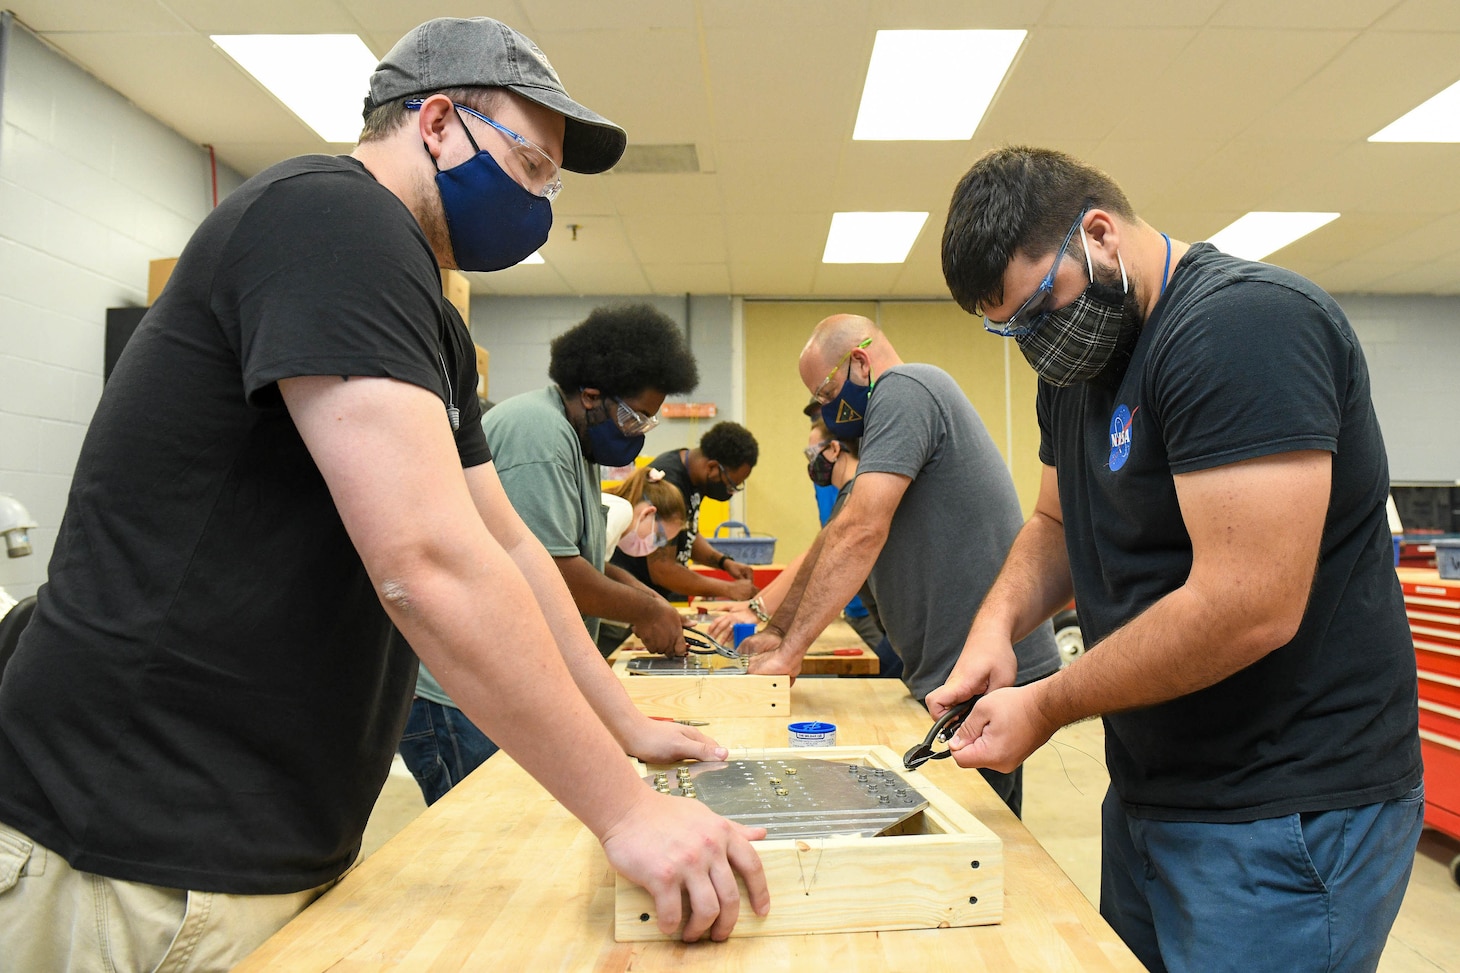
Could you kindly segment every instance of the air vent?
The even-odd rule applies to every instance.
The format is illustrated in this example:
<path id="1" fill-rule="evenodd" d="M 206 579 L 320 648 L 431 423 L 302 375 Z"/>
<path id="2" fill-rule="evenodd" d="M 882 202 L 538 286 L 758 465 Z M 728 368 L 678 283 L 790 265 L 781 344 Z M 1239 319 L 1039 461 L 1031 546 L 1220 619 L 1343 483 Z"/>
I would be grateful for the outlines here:
<path id="1" fill-rule="evenodd" d="M 622 174 L 653 174 L 698 173 L 700 168 L 695 144 L 661 144 L 655 145 L 629 144 L 620 161 L 611 171 Z"/>

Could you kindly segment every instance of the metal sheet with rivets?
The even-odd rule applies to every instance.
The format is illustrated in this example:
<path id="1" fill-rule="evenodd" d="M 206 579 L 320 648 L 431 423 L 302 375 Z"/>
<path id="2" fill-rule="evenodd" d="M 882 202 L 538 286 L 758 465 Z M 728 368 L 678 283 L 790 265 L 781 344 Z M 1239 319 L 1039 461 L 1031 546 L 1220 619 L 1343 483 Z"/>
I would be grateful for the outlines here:
<path id="1" fill-rule="evenodd" d="M 810 758 L 791 758 L 689 764 L 672 770 L 649 775 L 645 779 L 662 793 L 696 798 L 721 815 L 745 825 L 766 827 L 769 838 L 800 838 L 839 835 L 873 836 L 888 830 L 929 805 L 926 799 L 897 772 L 856 764 Z"/>
<path id="2" fill-rule="evenodd" d="M 665 657 L 647 656 L 632 658 L 625 663 L 625 669 L 630 672 L 643 675 L 693 675 L 697 676 L 746 674 L 745 666 L 732 663 L 725 665 L 715 666 L 694 655 L 683 657 Z"/>

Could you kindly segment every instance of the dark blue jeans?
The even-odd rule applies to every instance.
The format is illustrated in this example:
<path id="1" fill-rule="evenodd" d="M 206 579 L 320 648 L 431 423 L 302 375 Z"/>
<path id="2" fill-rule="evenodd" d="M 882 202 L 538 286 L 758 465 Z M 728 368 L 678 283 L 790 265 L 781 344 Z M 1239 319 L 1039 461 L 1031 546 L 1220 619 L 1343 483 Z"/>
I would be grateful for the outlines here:
<path id="1" fill-rule="evenodd" d="M 1231 824 L 1156 821 L 1128 816 L 1113 790 L 1107 792 L 1102 811 L 1102 872 L 1100 913 L 1152 973 L 1374 971 L 1407 887 L 1423 817 L 1423 788 L 1421 784 L 1403 798 L 1384 803 Z"/>
<path id="2" fill-rule="evenodd" d="M 398 750 L 404 762 L 415 778 L 428 805 L 432 804 L 500 749 L 467 719 L 460 710 L 418 697 L 413 702 Z"/>

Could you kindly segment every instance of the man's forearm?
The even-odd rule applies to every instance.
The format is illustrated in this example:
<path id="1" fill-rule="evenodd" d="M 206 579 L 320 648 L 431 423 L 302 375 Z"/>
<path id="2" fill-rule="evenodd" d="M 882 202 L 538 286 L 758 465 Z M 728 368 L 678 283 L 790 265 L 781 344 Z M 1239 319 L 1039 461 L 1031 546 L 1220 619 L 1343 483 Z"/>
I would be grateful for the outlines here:
<path id="1" fill-rule="evenodd" d="M 685 596 L 712 597 L 732 597 L 730 582 L 702 575 L 671 558 L 658 561 L 651 559 L 649 563 L 650 577 L 656 585 Z"/>
<path id="2" fill-rule="evenodd" d="M 608 619 L 632 625 L 641 622 L 662 603 L 657 594 L 641 586 L 633 586 L 616 581 L 579 556 L 551 558 L 579 614 Z"/>
<path id="3" fill-rule="evenodd" d="M 589 637 L 577 605 L 555 561 L 530 533 L 506 551 L 526 580 L 548 624 L 557 647 L 574 681 L 599 717 L 620 741 L 625 722 L 638 715 L 620 681 L 612 672 Z"/>
<path id="4" fill-rule="evenodd" d="M 885 527 L 863 525 L 842 516 L 831 521 L 820 533 L 806 554 L 802 565 L 768 627 L 784 633 L 782 645 L 788 651 L 801 655 L 859 590 L 867 575 L 867 566 L 875 562 L 886 539 Z"/>
<path id="5" fill-rule="evenodd" d="M 1204 598 L 1184 586 L 1159 599 L 1150 608 L 1114 632 L 1069 667 L 1038 683 L 1040 712 L 1058 727 L 1084 718 L 1148 706 L 1174 699 L 1213 685 L 1249 665 L 1266 652 L 1253 648 L 1246 637 L 1248 625 L 1241 612 Z"/>

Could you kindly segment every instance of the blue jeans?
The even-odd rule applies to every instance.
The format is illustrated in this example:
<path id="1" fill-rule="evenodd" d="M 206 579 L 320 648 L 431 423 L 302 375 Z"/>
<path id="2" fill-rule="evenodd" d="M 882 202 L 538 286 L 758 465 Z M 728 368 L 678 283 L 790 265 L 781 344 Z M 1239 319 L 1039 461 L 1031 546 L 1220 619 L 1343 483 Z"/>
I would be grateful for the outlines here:
<path id="1" fill-rule="evenodd" d="M 1152 973 L 1349 971 L 1375 970 L 1405 892 L 1423 820 L 1423 785 L 1419 785 L 1402 798 L 1379 804 L 1230 824 L 1155 821 L 1128 816 L 1112 789 L 1107 792 L 1102 811 L 1102 871 L 1100 913 Z"/>
<path id="2" fill-rule="evenodd" d="M 404 762 L 415 778 L 428 806 L 433 804 L 456 784 L 498 751 L 499 747 L 474 726 L 460 710 L 417 697 L 412 702 L 407 722 L 398 748 Z"/>

